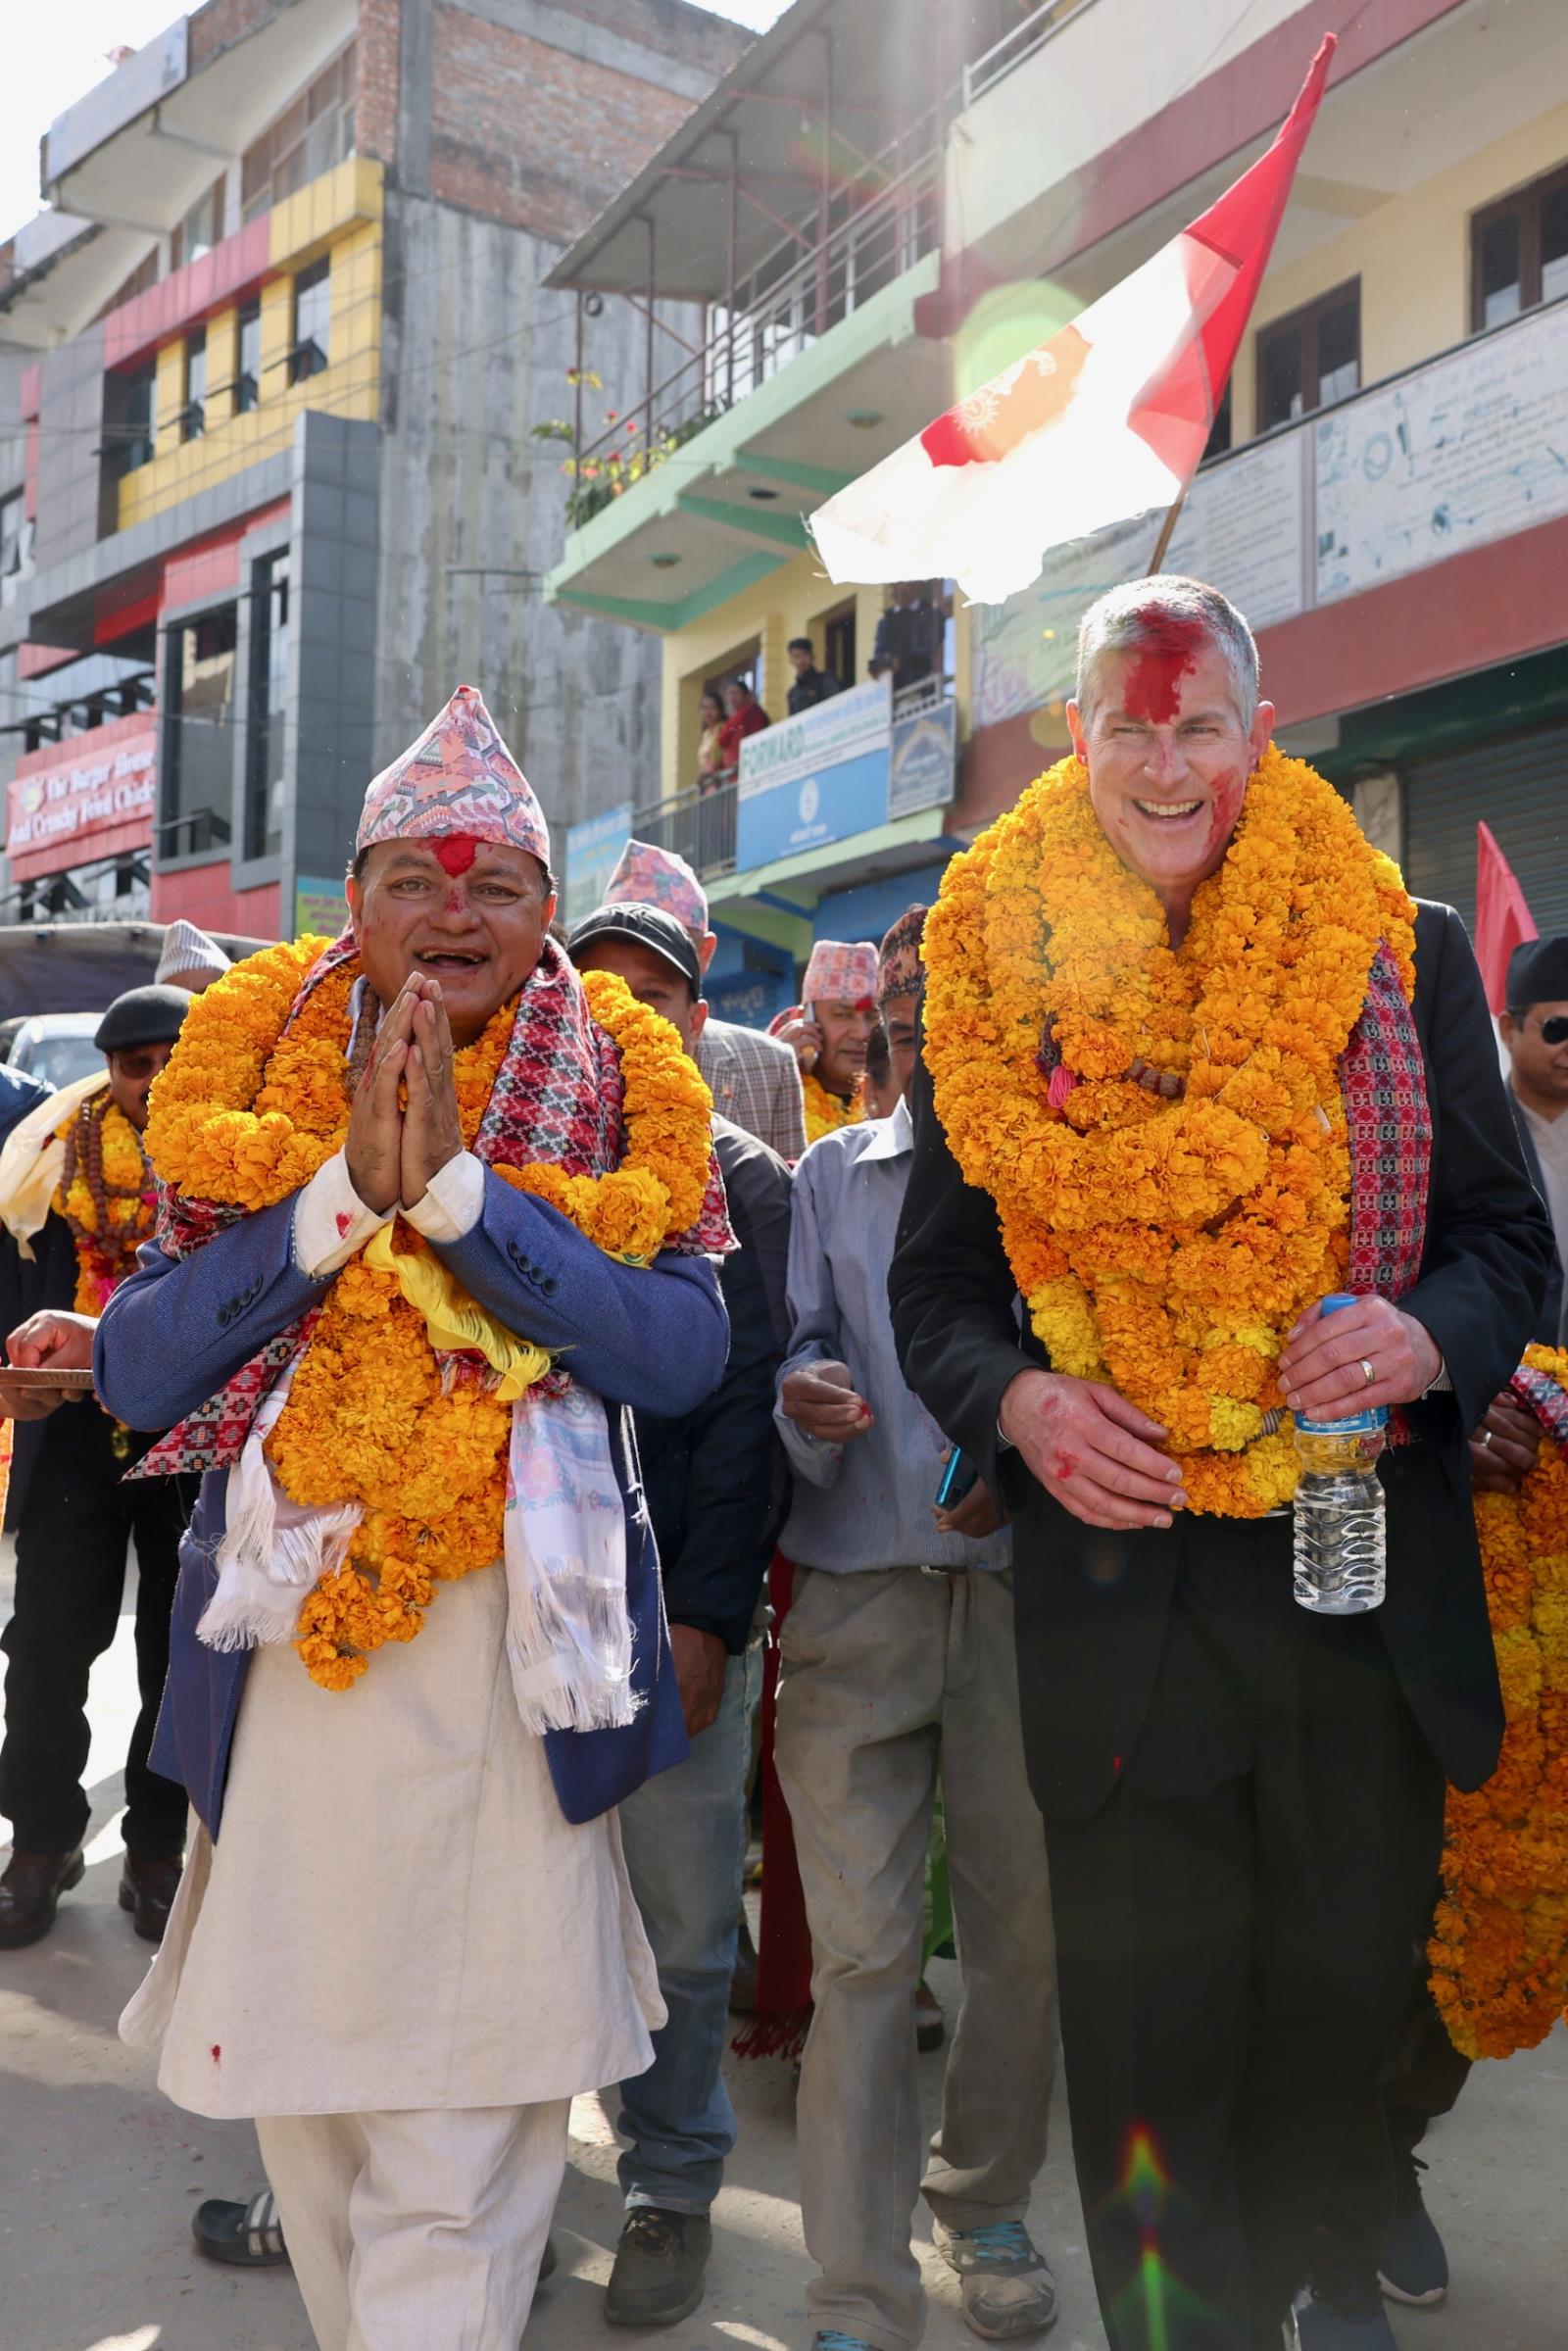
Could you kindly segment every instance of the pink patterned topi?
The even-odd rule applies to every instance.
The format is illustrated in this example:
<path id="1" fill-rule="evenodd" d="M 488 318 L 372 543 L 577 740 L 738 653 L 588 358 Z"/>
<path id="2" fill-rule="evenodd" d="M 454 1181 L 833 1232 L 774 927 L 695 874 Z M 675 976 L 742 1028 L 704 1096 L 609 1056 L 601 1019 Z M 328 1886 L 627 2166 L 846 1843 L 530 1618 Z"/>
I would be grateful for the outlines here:
<path id="1" fill-rule="evenodd" d="M 368 788 L 356 841 L 356 853 L 384 841 L 462 836 L 525 850 L 549 868 L 550 849 L 547 824 L 535 795 L 506 746 L 477 689 L 464 684 L 416 741 L 376 776 Z"/>
<path id="2" fill-rule="evenodd" d="M 653 906 L 669 914 L 697 939 L 705 938 L 709 929 L 708 899 L 696 874 L 682 857 L 634 838 L 629 839 L 605 893 L 604 904 L 635 903 Z"/>
<path id="3" fill-rule="evenodd" d="M 807 1005 L 824 1001 L 856 1004 L 876 1002 L 878 994 L 878 949 L 870 943 L 847 944 L 819 939 L 812 948 L 802 992 Z"/>

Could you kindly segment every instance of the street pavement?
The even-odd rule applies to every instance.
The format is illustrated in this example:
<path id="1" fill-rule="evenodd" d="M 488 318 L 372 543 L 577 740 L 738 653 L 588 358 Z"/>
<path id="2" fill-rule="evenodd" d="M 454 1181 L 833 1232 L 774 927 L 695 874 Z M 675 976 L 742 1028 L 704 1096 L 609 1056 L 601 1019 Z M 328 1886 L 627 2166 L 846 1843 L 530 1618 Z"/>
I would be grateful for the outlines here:
<path id="1" fill-rule="evenodd" d="M 264 2183 L 250 2126 L 203 2122 L 170 2106 L 155 2089 L 152 2061 L 119 2043 L 115 2023 L 149 1958 L 117 1905 L 122 1756 L 135 1700 L 129 1615 L 93 1680 L 92 1830 L 87 1875 L 45 1942 L 0 1959 L 0 2351 L 313 2351 L 301 2304 L 287 2273 L 236 2274 L 203 2261 L 192 2248 L 189 2215 L 206 2196 L 247 2196 Z M 1568 2336 L 1560 2284 L 1562 2215 L 1568 2196 L 1568 2037 L 1561 2031 L 1544 2047 L 1507 2065 L 1479 2068 L 1456 2115 L 1433 2133 L 1429 2202 L 1447 2238 L 1456 2285 L 1445 2310 L 1396 2314 L 1399 2351 L 1564 2351 Z M 805 2292 L 808 2269 L 800 2232 L 791 2080 L 780 2064 L 730 2062 L 741 2135 L 715 2218 L 709 2294 L 697 2314 L 665 2336 L 671 2351 L 808 2351 Z M 541 2292 L 527 2330 L 531 2351 L 607 2351 L 600 2302 L 619 2225 L 612 2093 L 575 2101 L 569 2169 L 557 2220 L 562 2269 Z M 1105 2351 L 1085 2259 L 1081 2209 L 1073 2186 L 1065 2104 L 1058 2091 L 1051 2158 L 1035 2193 L 1029 2225 L 1054 2263 L 1063 2307 L 1051 2351 Z M 974 2351 L 957 2310 L 956 2281 L 933 2259 L 923 2205 L 914 2223 L 933 2308 L 927 2341 L 937 2351 Z M 934 2125 L 944 2058 L 920 2060 L 927 2119 Z M 931 1979 L 951 2018 L 958 1995 L 956 1968 L 936 1962 Z M 0 1559 L 0 1620 L 9 1610 L 9 1543 Z"/>

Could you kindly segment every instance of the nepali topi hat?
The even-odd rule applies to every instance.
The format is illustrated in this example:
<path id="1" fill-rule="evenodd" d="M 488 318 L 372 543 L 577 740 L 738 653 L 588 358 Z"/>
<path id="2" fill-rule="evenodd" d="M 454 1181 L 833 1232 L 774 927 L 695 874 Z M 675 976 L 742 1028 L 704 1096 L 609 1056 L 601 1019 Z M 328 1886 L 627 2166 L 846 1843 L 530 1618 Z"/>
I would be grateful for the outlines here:
<path id="1" fill-rule="evenodd" d="M 368 788 L 355 844 L 356 855 L 382 842 L 458 836 L 525 850 L 550 869 L 549 830 L 537 798 L 507 747 L 478 691 L 464 684 L 414 744 L 381 771 Z"/>
<path id="2" fill-rule="evenodd" d="M 808 1005 L 823 1001 L 855 1004 L 875 1003 L 878 990 L 878 949 L 870 943 L 848 944 L 820 939 L 812 948 L 803 986 L 803 1000 Z"/>
<path id="3" fill-rule="evenodd" d="M 630 838 L 612 873 L 605 895 L 605 904 L 636 903 L 660 907 L 697 936 L 706 936 L 709 928 L 708 899 L 696 874 L 684 858 L 658 846 Z"/>

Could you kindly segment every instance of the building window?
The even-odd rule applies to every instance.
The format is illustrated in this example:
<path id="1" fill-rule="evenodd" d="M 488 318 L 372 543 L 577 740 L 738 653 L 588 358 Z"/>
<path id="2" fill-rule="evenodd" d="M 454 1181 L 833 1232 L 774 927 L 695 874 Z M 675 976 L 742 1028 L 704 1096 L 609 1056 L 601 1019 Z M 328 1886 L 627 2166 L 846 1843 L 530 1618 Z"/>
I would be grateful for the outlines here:
<path id="1" fill-rule="evenodd" d="M 262 343 L 260 300 L 254 298 L 241 306 L 238 315 L 238 368 L 234 391 L 234 414 L 243 414 L 259 406 L 259 384 Z"/>
<path id="2" fill-rule="evenodd" d="M 1472 330 L 1494 326 L 1524 312 L 1568 294 L 1568 166 L 1560 169 L 1471 218 Z"/>
<path id="3" fill-rule="evenodd" d="M 238 607 L 230 605 L 170 628 L 166 633 L 164 688 L 165 755 L 159 847 L 164 859 L 197 855 L 227 843 L 231 837 L 234 704 Z"/>
<path id="4" fill-rule="evenodd" d="M 856 656 L 857 652 L 856 606 L 853 602 L 828 615 L 823 622 L 824 653 L 823 665 L 825 670 L 838 678 L 842 686 L 848 688 L 858 683 Z"/>
<path id="5" fill-rule="evenodd" d="M 294 280 L 294 332 L 289 358 L 290 383 L 298 383 L 325 369 L 329 363 L 329 321 L 330 300 L 329 261 L 324 257 L 302 270 Z"/>
<path id="6" fill-rule="evenodd" d="M 204 330 L 187 339 L 184 354 L 185 387 L 184 405 L 179 418 L 181 439 L 187 442 L 201 438 L 205 430 L 205 412 L 207 396 L 207 338 Z"/>
<path id="7" fill-rule="evenodd" d="M 150 463 L 156 454 L 156 368 L 151 363 L 140 367 L 112 375 L 106 379 L 105 416 L 106 428 L 105 451 L 116 472 L 122 476 Z"/>
<path id="8" fill-rule="evenodd" d="M 1337 403 L 1359 389 L 1359 280 L 1339 287 L 1257 332 L 1257 427 L 1260 432 Z"/>
<path id="9" fill-rule="evenodd" d="M 241 160 L 242 219 L 248 222 L 355 153 L 356 49 L 352 42 L 258 138 Z"/>
<path id="10" fill-rule="evenodd" d="M 25 529 L 24 493 L 19 491 L 0 501 L 0 579 L 8 578 L 22 570 L 24 559 L 24 536 Z"/>
<path id="11" fill-rule="evenodd" d="M 174 270 L 210 252 L 221 238 L 223 183 L 220 178 L 197 202 L 171 234 L 171 269 Z"/>
<path id="12" fill-rule="evenodd" d="M 281 552 L 255 564 L 253 578 L 244 829 L 244 855 L 251 858 L 276 855 L 281 850 L 281 825 L 285 771 L 285 742 L 290 635 L 290 581 L 288 554 Z"/>

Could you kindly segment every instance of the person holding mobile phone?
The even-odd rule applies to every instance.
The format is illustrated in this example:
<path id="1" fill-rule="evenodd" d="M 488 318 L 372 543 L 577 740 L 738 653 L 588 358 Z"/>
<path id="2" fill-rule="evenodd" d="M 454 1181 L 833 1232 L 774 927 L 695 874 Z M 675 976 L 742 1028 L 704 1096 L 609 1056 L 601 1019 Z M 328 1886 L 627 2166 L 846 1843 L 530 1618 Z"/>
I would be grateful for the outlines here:
<path id="1" fill-rule="evenodd" d="M 803 982 L 803 1004 L 776 1017 L 773 1029 L 796 1053 L 802 1072 L 808 1143 L 865 1116 L 860 1091 L 870 1041 L 878 1025 L 876 947 L 819 939 L 812 948 Z"/>
<path id="2" fill-rule="evenodd" d="M 891 1116 L 842 1128 L 811 1145 L 796 1171 L 788 1280 L 791 1336 L 775 1414 L 795 1474 L 794 1501 L 780 1543 L 797 1568 L 793 1602 L 782 1629 L 775 1762 L 791 1817 L 815 1964 L 798 2108 L 804 2233 L 819 2272 L 808 2293 L 817 2350 L 918 2342 L 926 2309 L 909 2226 L 922 2184 L 942 2256 L 959 2276 L 964 2316 L 973 2332 L 996 2341 L 1040 2333 L 1055 2317 L 1054 2280 L 1024 2225 L 1032 2182 L 1044 2158 L 1056 2035 L 1052 1922 L 1043 1832 L 1025 1778 L 1014 1658 L 1009 1537 L 982 1485 L 965 1483 L 945 1436 L 905 1385 L 895 1352 L 886 1280 L 913 1153 L 905 1092 L 915 1064 L 923 908 L 912 907 L 883 940 L 876 986 L 899 1101 Z M 939 1754 L 964 2000 L 947 2074 L 941 2125 L 921 2182 L 912 2001 L 920 1972 L 924 1868 Z"/>

